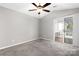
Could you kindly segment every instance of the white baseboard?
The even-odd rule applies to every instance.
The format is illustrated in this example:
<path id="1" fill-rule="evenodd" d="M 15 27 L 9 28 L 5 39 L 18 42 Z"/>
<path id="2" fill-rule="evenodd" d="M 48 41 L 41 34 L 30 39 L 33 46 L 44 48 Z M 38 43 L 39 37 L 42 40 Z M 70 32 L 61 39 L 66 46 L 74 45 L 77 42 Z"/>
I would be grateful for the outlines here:
<path id="1" fill-rule="evenodd" d="M 11 47 L 22 44 L 33 41 L 34 40 L 38 40 L 36 39 L 33 39 L 26 41 L 15 44 L 3 47 L 0 48 L 0 50 Z"/>
<path id="2" fill-rule="evenodd" d="M 40 39 L 50 40 L 52 39 L 43 38 L 45 37 L 40 37 Z"/>

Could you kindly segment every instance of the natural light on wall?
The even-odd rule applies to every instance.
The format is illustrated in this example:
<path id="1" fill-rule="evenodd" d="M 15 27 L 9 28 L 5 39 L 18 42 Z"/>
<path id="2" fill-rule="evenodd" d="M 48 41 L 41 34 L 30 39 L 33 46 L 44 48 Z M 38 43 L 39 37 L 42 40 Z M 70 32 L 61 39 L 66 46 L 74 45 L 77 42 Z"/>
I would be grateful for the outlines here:
<path id="1" fill-rule="evenodd" d="M 64 27 L 64 26 L 63 22 L 59 23 L 58 24 L 58 32 L 61 31 L 63 31 Z"/>

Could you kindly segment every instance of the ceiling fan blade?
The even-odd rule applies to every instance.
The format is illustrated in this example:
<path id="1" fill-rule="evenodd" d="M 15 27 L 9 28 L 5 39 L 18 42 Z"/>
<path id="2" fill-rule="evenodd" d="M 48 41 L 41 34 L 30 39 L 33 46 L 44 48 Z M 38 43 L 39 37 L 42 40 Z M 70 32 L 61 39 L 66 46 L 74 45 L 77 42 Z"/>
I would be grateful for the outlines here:
<path id="1" fill-rule="evenodd" d="M 36 7 L 38 6 L 34 3 L 31 3 Z"/>
<path id="2" fill-rule="evenodd" d="M 50 10 L 43 9 L 43 11 L 48 12 L 50 12 Z"/>
<path id="3" fill-rule="evenodd" d="M 43 9 L 44 8 L 51 4 L 52 3 L 47 3 L 43 5 Z"/>
<path id="4" fill-rule="evenodd" d="M 38 9 L 31 9 L 28 11 L 36 11 Z"/>

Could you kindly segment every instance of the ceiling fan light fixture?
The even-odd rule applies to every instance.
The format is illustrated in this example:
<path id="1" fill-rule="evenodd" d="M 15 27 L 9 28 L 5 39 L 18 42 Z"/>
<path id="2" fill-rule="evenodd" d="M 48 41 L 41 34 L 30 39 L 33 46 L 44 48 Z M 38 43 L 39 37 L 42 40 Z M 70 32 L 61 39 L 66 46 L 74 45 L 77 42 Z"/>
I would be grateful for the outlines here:
<path id="1" fill-rule="evenodd" d="M 38 12 L 41 12 L 43 10 L 41 9 L 37 9 Z"/>

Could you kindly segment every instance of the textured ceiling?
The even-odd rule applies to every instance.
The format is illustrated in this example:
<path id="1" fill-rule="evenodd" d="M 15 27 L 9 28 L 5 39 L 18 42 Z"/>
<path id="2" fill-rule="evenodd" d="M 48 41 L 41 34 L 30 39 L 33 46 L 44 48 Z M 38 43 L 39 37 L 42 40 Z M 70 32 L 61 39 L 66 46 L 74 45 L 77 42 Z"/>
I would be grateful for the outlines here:
<path id="1" fill-rule="evenodd" d="M 79 8 L 79 3 L 53 3 L 45 8 L 46 9 L 50 10 L 51 12 L 47 13 L 43 11 L 42 10 L 40 15 L 39 16 L 37 11 L 29 11 L 27 10 L 32 9 L 37 8 L 30 3 L 0 3 L 0 7 L 1 6 L 14 10 L 15 10 L 19 12 L 21 12 L 34 17 L 38 18 L 42 18 L 42 17 L 47 15 L 48 14 L 54 11 L 55 10 L 63 10 L 68 9 Z M 53 7 L 53 5 L 56 5 L 56 7 Z M 43 5 L 45 3 L 40 3 Z"/>

